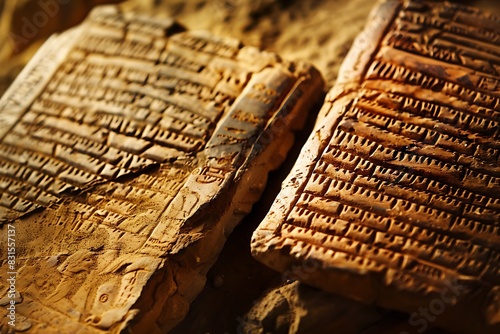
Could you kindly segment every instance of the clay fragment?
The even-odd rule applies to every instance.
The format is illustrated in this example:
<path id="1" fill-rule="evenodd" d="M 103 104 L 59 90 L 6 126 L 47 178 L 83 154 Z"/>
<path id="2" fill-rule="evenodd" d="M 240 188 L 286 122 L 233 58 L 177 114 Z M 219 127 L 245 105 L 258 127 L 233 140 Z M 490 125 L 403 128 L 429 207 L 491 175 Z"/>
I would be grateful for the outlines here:
<path id="1" fill-rule="evenodd" d="M 330 333 L 335 332 L 349 334 L 360 333 L 374 324 L 383 320 L 384 311 L 371 306 L 365 305 L 300 284 L 297 280 L 281 284 L 271 289 L 260 298 L 240 321 L 239 333 Z"/>
<path id="2" fill-rule="evenodd" d="M 191 302 L 204 286 L 206 273 L 216 258 L 227 236 L 260 196 L 270 170 L 278 167 L 293 142 L 292 131 L 301 126 L 310 107 L 321 97 L 323 82 L 318 72 L 306 63 L 283 61 L 276 55 L 242 45 L 236 40 L 216 37 L 204 32 L 187 32 L 175 22 L 120 11 L 116 6 L 95 9 L 82 25 L 50 39 L 32 60 L 0 101 L 0 223 L 1 273 L 13 272 L 16 278 L 16 328 L 8 324 L 9 283 L 2 279 L 0 283 L 1 333 L 20 330 L 32 333 L 97 333 L 110 332 L 165 333 L 184 317 Z M 5 254 L 11 230 L 15 230 L 15 263 L 11 266 Z"/>
<path id="3" fill-rule="evenodd" d="M 500 151 L 500 18 L 476 9 L 443 2 L 421 1 L 386 1 L 375 9 L 364 31 L 356 40 L 342 67 L 337 83 L 327 96 L 319 121 L 270 211 L 253 236 L 252 249 L 255 257 L 276 270 L 284 272 L 304 263 L 314 263 L 318 268 L 303 281 L 316 287 L 361 301 L 413 314 L 417 329 L 436 324 L 455 332 L 499 333 L 500 329 Z M 419 314 L 421 308 L 429 310 L 432 321 Z"/>

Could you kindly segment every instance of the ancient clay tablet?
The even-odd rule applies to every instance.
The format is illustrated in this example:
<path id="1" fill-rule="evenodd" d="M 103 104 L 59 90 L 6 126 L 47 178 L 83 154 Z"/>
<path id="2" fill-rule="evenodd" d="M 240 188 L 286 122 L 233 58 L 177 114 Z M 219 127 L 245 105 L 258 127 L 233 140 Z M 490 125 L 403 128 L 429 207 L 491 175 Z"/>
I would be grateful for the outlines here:
<path id="1" fill-rule="evenodd" d="M 240 45 L 236 40 L 218 38 L 202 32 L 187 33 L 174 22 L 124 13 L 113 7 L 103 7 L 93 12 L 84 24 L 49 40 L 26 68 L 0 102 L 0 162 L 1 332 L 29 330 L 34 333 L 118 333 L 123 331 L 164 333 L 184 317 L 190 303 L 203 287 L 206 272 L 215 259 L 227 236 L 260 196 L 269 170 L 277 167 L 292 144 L 292 129 L 301 125 L 309 107 L 321 97 L 323 83 L 319 73 L 306 64 L 285 62 L 275 55 Z"/>
<path id="2" fill-rule="evenodd" d="M 343 66 L 337 83 L 328 96 L 322 111 L 322 116 L 268 215 L 253 236 L 253 253 L 259 260 L 280 271 L 286 271 L 295 266 L 315 267 L 304 280 L 312 285 L 362 301 L 408 312 L 416 331 L 436 323 L 458 332 L 500 333 L 500 19 L 477 10 L 444 3 L 420 1 L 386 1 L 374 11 L 365 30 L 357 39 Z"/>

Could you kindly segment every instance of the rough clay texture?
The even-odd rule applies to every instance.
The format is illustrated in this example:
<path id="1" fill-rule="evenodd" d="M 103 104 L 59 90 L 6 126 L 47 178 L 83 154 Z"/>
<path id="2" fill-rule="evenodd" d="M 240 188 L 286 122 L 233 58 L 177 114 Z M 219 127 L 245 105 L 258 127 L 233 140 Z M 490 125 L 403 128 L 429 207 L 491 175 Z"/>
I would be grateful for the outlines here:
<path id="1" fill-rule="evenodd" d="M 287 59 L 308 59 L 322 72 L 330 88 L 334 83 L 340 64 L 345 57 L 355 36 L 361 31 L 370 10 L 374 4 L 374 0 L 276 0 L 131 0 L 124 3 L 124 7 L 166 17 L 172 17 L 191 29 L 205 29 L 219 36 L 236 37 L 248 45 L 257 45 L 269 51 L 277 52 Z M 208 280 L 203 291 L 191 305 L 188 316 L 178 327 L 177 333 L 232 333 L 240 330 L 247 310 L 253 309 L 249 316 L 256 333 L 279 332 L 294 333 L 277 326 L 270 318 L 280 319 L 290 312 L 284 307 L 277 307 L 273 313 L 267 308 L 257 315 L 254 307 L 261 299 L 262 291 L 270 289 L 271 293 L 264 294 L 280 300 L 287 294 L 286 300 L 295 300 L 294 294 L 305 289 L 309 291 L 307 300 L 300 304 L 308 314 L 300 313 L 298 333 L 357 333 L 337 328 L 333 332 L 328 324 L 337 322 L 335 317 L 318 311 L 325 304 L 332 308 L 340 299 L 320 290 L 301 285 L 299 289 L 282 289 L 283 274 L 274 271 L 251 258 L 249 246 L 251 234 L 262 219 L 279 190 L 281 181 L 295 160 L 294 156 L 287 157 L 287 167 L 273 173 L 269 180 L 271 184 L 264 193 L 265 200 L 254 206 L 251 212 L 229 237 L 225 247 L 215 265 L 208 273 Z M 8 49 L 13 48 L 13 44 L 8 45 L 8 24 L 14 25 L 10 30 L 20 36 L 24 16 L 29 20 L 41 9 L 39 0 L 11 0 L 3 2 L 16 12 L 11 15 L 4 6 L 0 23 L 0 39 L 7 52 L 0 54 L 0 94 L 2 94 L 40 45 L 41 41 L 20 45 L 29 48 L 17 56 L 8 56 Z M 60 31 L 82 19 L 89 8 L 95 3 L 114 2 L 103 0 L 72 0 L 63 6 L 35 38 L 45 37 L 55 30 Z M 409 315 L 390 313 L 362 333 L 417 333 L 421 326 L 410 326 Z M 497 1 L 485 0 L 462 0 L 457 2 L 473 5 L 500 14 L 500 6 Z M 372 313 L 363 311 L 350 316 L 341 312 L 336 313 L 345 322 L 363 323 L 362 316 L 372 317 Z M 304 142 L 310 130 L 300 132 Z M 435 333 L 428 328 L 435 322 L 429 322 L 425 334 Z M 269 304 L 270 308 L 281 304 L 277 302 Z M 299 300 L 304 300 L 304 294 L 298 294 Z M 260 323 L 261 329 L 255 329 L 256 323 Z M 299 269 L 300 277 L 305 276 Z"/>
<path id="2" fill-rule="evenodd" d="M 0 269 L 3 273 L 14 272 L 17 277 L 16 312 L 16 330 L 37 333 L 117 333 L 123 331 L 160 333 L 170 329 L 185 316 L 191 302 L 204 286 L 206 272 L 215 260 L 227 236 L 259 197 L 265 185 L 267 173 L 278 166 L 293 143 L 292 129 L 302 126 L 309 108 L 322 96 L 323 82 L 318 72 L 308 64 L 282 62 L 277 55 L 242 46 L 237 40 L 215 37 L 205 32 L 187 32 L 173 21 L 121 12 L 117 7 L 102 7 L 93 11 L 85 23 L 46 42 L 0 101 L 0 248 L 7 249 L 9 231 L 15 230 L 16 262 L 12 264 L 3 256 Z M 8 284 L 0 282 L 1 332 L 14 331 L 7 323 Z"/>
<path id="3" fill-rule="evenodd" d="M 475 9 L 445 3 L 422 1 L 387 1 L 374 10 L 364 31 L 357 39 L 341 68 L 337 82 L 328 95 L 320 119 L 271 210 L 252 238 L 252 250 L 257 259 L 280 271 L 309 262 L 317 267 L 304 281 L 319 288 L 368 303 L 411 313 L 425 306 L 440 310 L 435 323 L 456 332 L 498 333 L 500 329 L 500 176 L 499 172 L 500 72 L 500 18 Z"/>

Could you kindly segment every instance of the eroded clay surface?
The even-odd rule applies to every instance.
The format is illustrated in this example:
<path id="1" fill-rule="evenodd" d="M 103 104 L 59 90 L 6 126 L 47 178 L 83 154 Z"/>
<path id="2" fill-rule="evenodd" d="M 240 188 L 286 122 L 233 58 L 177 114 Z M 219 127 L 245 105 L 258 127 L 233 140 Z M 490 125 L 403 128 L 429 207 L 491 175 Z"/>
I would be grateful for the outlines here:
<path id="1" fill-rule="evenodd" d="M 3 278 L 0 284 L 1 332 L 26 331 L 40 333 L 93 333 L 131 331 L 165 332 L 183 318 L 191 302 L 204 285 L 206 272 L 215 259 L 227 236 L 258 198 L 265 184 L 268 171 L 277 167 L 292 144 L 291 130 L 301 125 L 309 108 L 321 95 L 323 83 L 319 73 L 306 64 L 284 62 L 277 55 L 242 46 L 237 40 L 218 38 L 204 32 L 185 32 L 176 22 L 121 12 L 116 7 L 103 7 L 94 11 L 83 25 L 49 40 L 34 58 L 0 101 L 0 248 L 7 250 L 8 228 L 15 229 L 16 261 L 12 268 L 2 255 L 1 273 L 16 272 L 16 328 L 7 325 L 8 285 Z"/>
<path id="2" fill-rule="evenodd" d="M 435 322 L 456 332 L 498 332 L 500 327 L 500 73 L 500 19 L 475 9 L 444 3 L 421 1 L 386 1 L 374 11 L 365 30 L 357 39 L 343 65 L 336 85 L 329 93 L 316 128 L 268 215 L 254 235 L 252 247 L 256 258 L 278 270 L 284 271 L 305 261 L 316 263 L 318 269 L 305 280 L 312 285 L 366 302 L 411 313 L 435 303 L 440 305 Z"/>

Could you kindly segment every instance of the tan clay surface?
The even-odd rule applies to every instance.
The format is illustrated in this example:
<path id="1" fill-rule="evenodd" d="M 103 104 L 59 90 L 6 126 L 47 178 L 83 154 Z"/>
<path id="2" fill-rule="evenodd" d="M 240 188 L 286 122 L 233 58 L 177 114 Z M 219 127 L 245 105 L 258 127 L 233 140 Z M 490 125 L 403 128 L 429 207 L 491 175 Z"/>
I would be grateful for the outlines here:
<path id="1" fill-rule="evenodd" d="M 270 170 L 278 167 L 293 142 L 291 130 L 301 126 L 310 107 L 322 96 L 323 82 L 318 72 L 306 64 L 285 62 L 275 55 L 241 45 L 237 40 L 216 38 L 205 32 L 186 32 L 174 21 L 120 12 L 116 7 L 102 7 L 92 13 L 83 25 L 50 39 L 31 61 L 0 101 L 0 248 L 6 251 L 10 230 L 15 230 L 16 260 L 13 265 L 3 256 L 0 271 L 16 275 L 16 330 L 40 333 L 99 333 L 103 331 L 165 332 L 183 318 L 190 303 L 204 286 L 206 272 L 213 263 L 227 236 L 260 196 Z M 11 330 L 7 323 L 8 283 L 0 282 L 2 333 Z"/>
<path id="2" fill-rule="evenodd" d="M 500 225 L 499 123 L 500 107 L 500 18 L 473 9 L 454 5 L 412 1 L 387 1 L 373 12 L 364 32 L 358 37 L 341 68 L 337 83 L 330 92 L 321 113 L 323 117 L 310 137 L 284 187 L 266 218 L 254 235 L 252 248 L 255 257 L 280 272 L 307 261 L 317 263 L 317 268 L 304 281 L 314 286 L 358 300 L 411 313 L 423 306 L 439 309 L 436 323 L 457 332 L 498 332 L 500 327 Z"/>
<path id="3" fill-rule="evenodd" d="M 306 59 L 313 62 L 327 80 L 327 85 L 332 86 L 337 75 L 338 68 L 350 47 L 353 39 L 361 30 L 373 5 L 374 0 L 313 0 L 309 1 L 239 0 L 132 0 L 125 3 L 124 7 L 137 9 L 155 15 L 173 16 L 190 29 L 204 29 L 221 36 L 236 37 L 249 45 L 257 45 L 267 50 L 278 52 L 286 59 Z M 270 200 L 258 203 L 237 231 L 229 236 L 229 245 L 223 251 L 222 256 L 209 273 L 209 279 L 202 293 L 194 303 L 178 333 L 234 333 L 240 324 L 239 320 L 250 308 L 252 320 L 256 320 L 255 307 L 262 290 L 269 288 L 280 293 L 274 295 L 277 300 L 299 300 L 301 306 L 308 314 L 300 313 L 298 333 L 332 333 L 327 324 L 337 322 L 335 317 L 320 312 L 326 303 L 331 310 L 339 300 L 333 295 L 329 301 L 326 292 L 314 290 L 315 297 L 310 294 L 305 295 L 297 292 L 311 288 L 301 285 L 300 289 L 281 289 L 283 274 L 271 270 L 250 258 L 248 246 L 251 233 L 261 219 L 260 210 L 264 214 L 274 198 L 274 188 L 279 189 L 280 179 L 286 175 L 287 169 L 272 174 L 273 188 L 266 190 L 265 195 Z M 83 18 L 87 9 L 94 3 L 107 2 L 106 0 L 71 0 L 39 31 L 43 37 L 56 29 L 61 30 Z M 33 51 L 40 45 L 38 41 L 22 54 L 5 60 L 3 52 L 0 61 L 0 93 L 4 91 L 24 63 L 31 58 Z M 20 36 L 24 16 L 29 19 L 40 9 L 36 7 L 38 0 L 8 0 L 4 3 L 18 7 L 10 22 L 9 16 L 2 15 L 0 30 L 6 28 L 9 21 L 13 26 L 12 31 Z M 404 330 L 415 334 L 419 328 L 408 325 L 409 314 L 389 315 L 378 325 L 372 327 L 367 333 L 399 333 Z M 473 4 L 500 14 L 498 1 L 486 0 L 463 0 L 456 2 Z M 364 314 L 358 313 L 339 315 L 344 322 L 368 323 L 361 319 Z M 276 307 L 272 314 L 276 319 L 285 317 L 288 313 L 286 308 Z M 277 332 L 277 328 L 268 316 L 262 326 L 268 331 Z M 262 307 L 261 315 L 280 303 L 276 302 Z M 222 276 L 221 282 L 215 288 L 213 281 Z M 0 41 L 9 42 L 6 36 L 0 33 Z M 337 328 L 334 333 L 350 333 Z M 269 293 L 265 298 L 272 298 L 273 294 Z M 373 314 L 366 311 L 366 318 Z M 291 157 L 289 164 L 295 160 Z M 8 49 L 11 45 L 3 45 Z"/>

